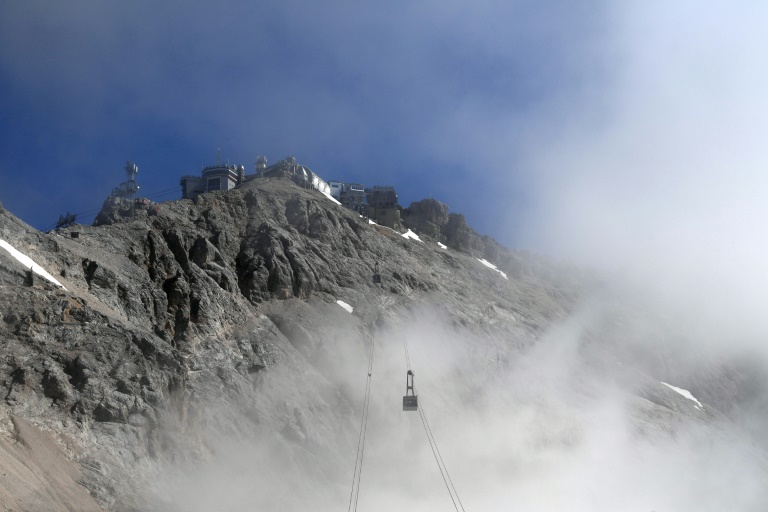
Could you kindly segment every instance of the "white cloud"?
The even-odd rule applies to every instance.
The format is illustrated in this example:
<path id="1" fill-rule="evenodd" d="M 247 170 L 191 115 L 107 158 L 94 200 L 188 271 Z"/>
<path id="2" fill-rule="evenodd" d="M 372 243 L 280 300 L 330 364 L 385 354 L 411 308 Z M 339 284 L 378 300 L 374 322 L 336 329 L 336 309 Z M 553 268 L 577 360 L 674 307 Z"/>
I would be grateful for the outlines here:
<path id="1" fill-rule="evenodd" d="M 768 275 L 762 270 L 768 255 L 768 204 L 763 197 L 768 184 L 765 163 L 768 159 L 768 98 L 764 93 L 768 85 L 768 65 L 763 57 L 768 47 L 768 36 L 762 27 L 768 8 L 754 3 L 630 2 L 614 8 L 612 22 L 603 44 L 612 50 L 598 53 L 607 72 L 591 82 L 589 89 L 541 117 L 526 156 L 534 207 L 525 237 L 530 243 L 560 257 L 573 258 L 651 288 L 673 302 L 695 304 L 700 317 L 718 317 L 722 329 L 726 320 L 756 332 L 768 333 L 768 324 L 758 305 L 768 301 Z"/>

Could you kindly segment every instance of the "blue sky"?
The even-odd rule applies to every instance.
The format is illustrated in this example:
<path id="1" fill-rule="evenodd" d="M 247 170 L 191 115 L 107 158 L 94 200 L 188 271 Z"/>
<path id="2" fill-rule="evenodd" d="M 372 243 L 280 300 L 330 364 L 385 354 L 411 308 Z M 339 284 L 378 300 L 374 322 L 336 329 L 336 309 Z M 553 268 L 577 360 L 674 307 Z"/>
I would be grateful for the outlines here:
<path id="1" fill-rule="evenodd" d="M 218 146 L 224 158 L 252 170 L 257 154 L 266 154 L 270 162 L 292 155 L 327 179 L 336 178 L 396 186 L 403 204 L 431 196 L 448 204 L 452 211 L 465 213 L 472 226 L 513 246 L 517 241 L 514 226 L 531 206 L 520 154 L 527 127 L 542 109 L 578 91 L 603 63 L 577 60 L 590 52 L 606 29 L 606 13 L 601 2 L 440 2 L 102 2 L 98 1 L 44 2 L 0 2 L 0 197 L 6 208 L 37 228 L 47 228 L 65 211 L 79 212 L 96 209 L 122 179 L 125 160 L 137 162 L 142 192 L 149 194 L 177 186 L 179 178 L 215 161 Z"/>
<path id="2" fill-rule="evenodd" d="M 121 180 L 126 159 L 138 163 L 141 192 L 149 194 L 177 187 L 179 178 L 215 161 L 218 146 L 224 159 L 251 169 L 258 153 L 273 162 L 292 154 L 323 177 L 397 186 L 403 206 L 432 195 L 467 216 L 470 225 L 510 246 L 540 250 L 561 257 L 621 268 L 642 266 L 651 274 L 662 268 L 671 275 L 699 260 L 702 274 L 714 266 L 729 274 L 734 266 L 752 269 L 768 256 L 767 208 L 768 116 L 768 7 L 757 1 L 513 1 L 273 2 L 110 2 L 77 0 L 69 2 L 0 1 L 0 197 L 6 208 L 37 228 L 47 228 L 63 213 L 96 209 Z"/>

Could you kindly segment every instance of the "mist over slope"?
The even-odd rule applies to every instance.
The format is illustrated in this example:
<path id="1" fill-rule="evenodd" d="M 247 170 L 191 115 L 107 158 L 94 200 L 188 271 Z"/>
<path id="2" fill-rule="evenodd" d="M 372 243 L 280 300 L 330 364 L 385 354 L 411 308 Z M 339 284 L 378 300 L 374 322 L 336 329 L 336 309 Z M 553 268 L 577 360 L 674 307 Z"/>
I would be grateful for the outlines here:
<path id="1" fill-rule="evenodd" d="M 24 265 L 0 248 L 0 378 L 6 390 L 2 409 L 4 443 L 16 447 L 20 463 L 37 453 L 18 451 L 23 420 L 51 437 L 50 459 L 77 462 L 91 506 L 111 510 L 339 510 L 348 504 L 371 344 L 375 343 L 366 446 L 359 505 L 362 510 L 432 510 L 452 507 L 418 415 L 401 411 L 408 346 L 419 398 L 466 510 L 591 510 L 764 510 L 768 502 L 768 465 L 765 452 L 766 374 L 762 358 L 742 350 L 724 351 L 665 307 L 577 268 L 468 237 L 449 237 L 420 218 L 421 242 L 369 221 L 284 179 L 260 179 L 233 190 L 163 204 L 159 215 L 94 227 L 78 226 L 47 234 L 40 233 L 0 210 L 0 238 L 47 270 L 64 288 L 37 276 L 29 287 Z M 46 502 L 45 483 L 5 482 L 0 487 L 0 498 L 28 493 Z M 0 500 L 0 511 L 24 507 Z M 83 489 L 64 480 L 62 490 Z M 383 282 L 371 280 L 377 264 Z M 497 265 L 504 276 L 479 260 Z"/>

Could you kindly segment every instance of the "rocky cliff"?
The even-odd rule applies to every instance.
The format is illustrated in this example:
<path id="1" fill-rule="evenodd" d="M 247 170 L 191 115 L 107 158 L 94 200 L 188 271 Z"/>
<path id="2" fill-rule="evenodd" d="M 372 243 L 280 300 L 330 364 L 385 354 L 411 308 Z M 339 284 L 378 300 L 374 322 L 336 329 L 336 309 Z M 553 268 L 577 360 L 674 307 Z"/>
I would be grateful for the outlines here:
<path id="1" fill-rule="evenodd" d="M 720 387 L 699 386 L 702 408 L 661 382 L 653 364 L 637 364 L 617 373 L 617 357 L 628 357 L 639 345 L 619 343 L 606 321 L 601 329 L 579 329 L 568 344 L 551 340 L 552 332 L 583 316 L 583 301 L 602 285 L 586 274 L 522 252 L 509 250 L 471 230 L 462 217 L 432 199 L 411 205 L 403 220 L 422 240 L 407 239 L 282 178 L 263 178 L 232 191 L 206 194 L 195 199 L 163 203 L 160 211 L 140 211 L 134 216 L 100 214 L 100 227 L 76 226 L 49 233 L 37 232 L 6 211 L 0 211 L 0 238 L 46 270 L 60 285 L 31 272 L 8 250 L 0 249 L 0 381 L 6 390 L 1 408 L 3 472 L 18 476 L 0 481 L 0 510 L 212 510 L 225 494 L 233 511 L 246 505 L 270 511 L 344 506 L 359 428 L 366 363 L 372 342 L 389 402 L 371 436 L 400 431 L 415 425 L 397 409 L 404 377 L 403 340 L 415 346 L 423 392 L 433 395 L 438 419 L 448 420 L 458 408 L 486 414 L 491 404 L 514 402 L 558 417 L 565 414 L 531 390 L 519 376 L 531 376 L 529 362 L 544 356 L 547 368 L 578 361 L 564 372 L 582 400 L 612 381 L 631 398 L 635 431 L 665 435 L 690 422 L 720 429 L 729 424 L 727 403 L 744 387 L 739 379 L 722 375 Z M 566 428 L 536 442 L 563 446 L 577 442 L 578 434 Z M 47 467 L 35 481 L 26 477 L 20 468 Z M 539 347 L 565 348 L 542 356 Z M 551 382 L 537 371 L 533 381 Z M 382 282 L 371 279 L 377 268 Z"/>

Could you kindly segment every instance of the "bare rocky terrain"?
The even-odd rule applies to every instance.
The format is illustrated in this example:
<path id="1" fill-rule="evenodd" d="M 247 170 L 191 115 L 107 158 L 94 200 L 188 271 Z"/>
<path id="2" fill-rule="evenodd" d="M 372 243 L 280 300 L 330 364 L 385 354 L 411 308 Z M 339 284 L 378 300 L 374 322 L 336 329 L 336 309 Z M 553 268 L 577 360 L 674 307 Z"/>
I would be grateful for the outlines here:
<path id="1" fill-rule="evenodd" d="M 509 384 L 509 401 L 536 401 L 521 383 L 503 381 L 509 375 L 525 375 L 527 362 L 556 330 L 583 315 L 584 301 L 605 287 L 589 273 L 524 252 L 507 249 L 470 229 L 462 217 L 433 199 L 412 204 L 403 214 L 404 225 L 421 235 L 421 241 L 403 238 L 399 232 L 375 224 L 286 179 L 252 180 L 236 190 L 164 203 L 156 216 L 143 211 L 128 220 L 107 204 L 96 226 L 77 226 L 42 234 L 0 208 L 0 237 L 48 271 L 63 287 L 36 275 L 30 284 L 26 269 L 8 252 L 0 248 L 0 379 L 4 395 L 0 408 L 0 510 L 208 510 L 204 495 L 182 490 L 184 478 L 213 486 L 207 463 L 235 450 L 249 462 L 232 455 L 233 474 L 223 480 L 230 484 L 251 470 L 261 475 L 249 481 L 261 510 L 304 510 L 310 495 L 317 510 L 345 504 L 359 426 L 365 363 L 372 339 L 381 347 L 382 371 L 398 375 L 393 407 L 396 415 L 404 370 L 402 340 L 438 339 L 430 354 L 464 354 L 459 360 L 433 362 L 447 386 L 424 386 L 449 413 L 453 399 L 478 412 Z M 579 364 L 565 369 L 569 387 L 586 400 L 610 381 L 627 396 L 637 436 L 673 436 L 691 423 L 729 437 L 750 439 L 737 424 L 740 412 L 764 392 L 763 372 L 749 365 L 703 358 L 682 371 L 679 354 L 662 352 L 631 324 L 638 319 L 629 307 L 594 314 L 556 361 L 577 360 Z M 659 381 L 666 379 L 684 385 L 704 404 L 700 406 Z M 765 469 L 764 452 L 755 447 L 756 467 Z M 567 446 L 578 441 L 565 435 L 556 442 Z M 495 264 L 500 273 L 479 262 L 479 258 Z M 228 495 L 247 492 L 234 484 Z M 180 477 L 179 468 L 192 471 L 196 475 Z M 372 282 L 377 264 L 382 283 Z M 431 361 L 418 375 L 430 375 Z M 353 306 L 350 314 L 337 301 Z M 655 337 L 672 336 L 672 328 Z"/>

